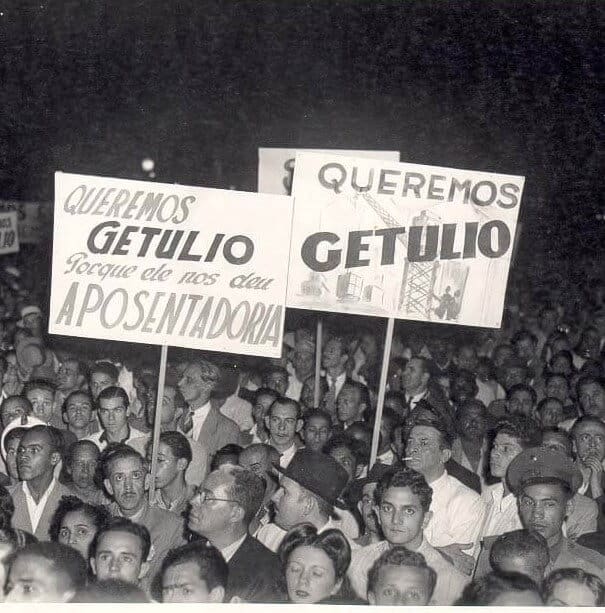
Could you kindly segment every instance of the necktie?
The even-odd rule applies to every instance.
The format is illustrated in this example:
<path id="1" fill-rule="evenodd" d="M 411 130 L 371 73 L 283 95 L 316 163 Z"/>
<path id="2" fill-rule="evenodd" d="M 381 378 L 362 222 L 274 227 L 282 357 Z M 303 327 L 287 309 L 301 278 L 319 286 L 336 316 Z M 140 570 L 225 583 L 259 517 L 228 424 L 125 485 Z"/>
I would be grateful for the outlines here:
<path id="1" fill-rule="evenodd" d="M 193 411 L 189 411 L 183 416 L 182 423 L 182 429 L 183 433 L 187 435 L 191 435 L 193 428 Z"/>
<path id="2" fill-rule="evenodd" d="M 322 400 L 320 404 L 324 410 L 331 414 L 334 419 L 336 415 L 336 397 L 335 380 L 329 377 L 328 378 L 329 388 Z"/>

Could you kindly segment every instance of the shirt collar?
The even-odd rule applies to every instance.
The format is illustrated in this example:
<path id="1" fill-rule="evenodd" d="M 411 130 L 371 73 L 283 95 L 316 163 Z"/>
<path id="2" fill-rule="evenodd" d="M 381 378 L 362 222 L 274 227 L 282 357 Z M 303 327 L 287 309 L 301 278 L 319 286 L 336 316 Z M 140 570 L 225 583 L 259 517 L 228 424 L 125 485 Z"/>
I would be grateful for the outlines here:
<path id="1" fill-rule="evenodd" d="M 125 443 L 129 440 L 131 436 L 131 431 L 130 426 L 131 425 L 127 424 L 127 436 L 119 441 L 112 441 L 115 443 Z M 107 438 L 107 434 L 105 430 L 103 430 L 99 438 L 99 442 L 101 443 L 105 443 L 110 444 L 110 443 Z"/>
<path id="2" fill-rule="evenodd" d="M 34 504 L 39 504 L 44 501 L 45 497 L 47 497 L 57 483 L 57 479 L 53 476 L 53 478 L 48 487 L 41 497 L 39 502 Z M 33 495 L 32 497 L 31 491 L 28 485 L 27 481 L 22 481 L 22 489 L 25 495 L 33 500 Z"/>
<path id="3" fill-rule="evenodd" d="M 247 534 L 244 534 L 241 538 L 224 548 L 220 550 L 221 555 L 222 555 L 226 562 L 229 562 L 230 560 L 235 554 L 246 538 Z"/>

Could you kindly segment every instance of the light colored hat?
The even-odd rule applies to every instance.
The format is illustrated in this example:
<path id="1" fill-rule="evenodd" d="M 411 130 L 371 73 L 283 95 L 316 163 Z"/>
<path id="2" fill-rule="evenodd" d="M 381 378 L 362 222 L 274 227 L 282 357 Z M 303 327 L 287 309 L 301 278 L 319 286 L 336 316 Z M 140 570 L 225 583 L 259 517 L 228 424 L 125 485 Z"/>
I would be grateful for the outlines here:
<path id="1" fill-rule="evenodd" d="M 17 428 L 29 429 L 37 425 L 47 425 L 43 421 L 32 415 L 27 415 L 29 416 L 18 417 L 9 423 L 4 430 L 0 438 L 0 451 L 4 460 L 6 460 L 5 440 L 9 432 Z M 22 423 L 24 419 L 26 423 Z"/>
<path id="2" fill-rule="evenodd" d="M 44 369 L 53 369 L 53 357 L 51 352 L 46 347 L 41 339 L 37 337 L 27 336 L 19 341 L 15 347 L 15 352 L 18 364 L 23 370 L 30 371 L 37 367 L 44 367 Z M 40 364 L 36 363 L 32 363 L 32 355 L 27 349 L 31 347 L 37 347 L 43 355 L 43 362 Z"/>
<path id="3" fill-rule="evenodd" d="M 17 321 L 17 326 L 22 328 L 26 326 L 24 321 L 26 317 L 33 314 L 37 314 L 38 316 L 43 317 L 43 313 L 39 307 L 34 305 L 27 305 L 21 309 L 20 314 L 21 319 Z"/>

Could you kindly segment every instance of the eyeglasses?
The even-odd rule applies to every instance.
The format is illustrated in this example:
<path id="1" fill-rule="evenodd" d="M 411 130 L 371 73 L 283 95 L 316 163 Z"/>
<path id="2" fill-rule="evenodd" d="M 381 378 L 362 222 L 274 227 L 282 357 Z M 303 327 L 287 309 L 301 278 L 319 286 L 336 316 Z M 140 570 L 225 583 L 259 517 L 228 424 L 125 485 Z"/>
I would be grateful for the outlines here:
<path id="1" fill-rule="evenodd" d="M 210 491 L 198 487 L 194 489 L 194 494 L 193 499 L 197 498 L 201 504 L 215 502 L 215 501 L 230 502 L 237 504 L 241 504 L 238 500 L 228 499 L 214 497 Z"/>

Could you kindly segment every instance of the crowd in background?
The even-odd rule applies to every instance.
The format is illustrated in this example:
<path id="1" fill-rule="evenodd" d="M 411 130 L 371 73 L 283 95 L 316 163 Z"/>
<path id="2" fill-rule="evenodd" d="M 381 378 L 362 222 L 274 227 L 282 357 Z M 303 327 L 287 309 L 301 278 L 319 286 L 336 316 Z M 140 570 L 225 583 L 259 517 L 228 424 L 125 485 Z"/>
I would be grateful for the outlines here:
<path id="1" fill-rule="evenodd" d="M 369 464 L 385 338 L 381 320 L 325 314 L 322 347 L 316 347 L 316 312 L 289 312 L 281 358 L 271 359 L 170 348 L 163 398 L 154 492 L 149 496 L 152 432 L 157 410 L 158 352 L 146 347 L 48 336 L 45 285 L 36 281 L 38 270 L 16 256 L 0 270 L 0 572 L 6 601 L 145 602 L 266 602 L 435 605 L 605 605 L 605 281 L 599 261 L 530 266 L 512 271 L 501 329 L 481 330 L 443 324 L 398 321 L 391 350 L 376 462 Z M 315 352 L 321 355 L 319 402 L 315 402 Z"/>

